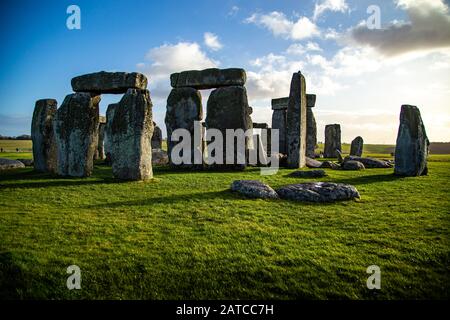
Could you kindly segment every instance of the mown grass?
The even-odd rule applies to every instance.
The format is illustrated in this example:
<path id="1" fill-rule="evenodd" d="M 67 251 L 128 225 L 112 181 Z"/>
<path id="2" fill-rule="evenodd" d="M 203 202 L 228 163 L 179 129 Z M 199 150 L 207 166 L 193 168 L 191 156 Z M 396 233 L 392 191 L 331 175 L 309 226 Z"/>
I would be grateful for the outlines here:
<path id="1" fill-rule="evenodd" d="M 450 177 L 450 156 L 431 156 L 428 177 L 399 178 L 392 175 L 393 169 L 372 169 L 356 172 L 326 170 L 329 176 L 318 180 L 348 183 L 356 186 L 361 194 L 361 200 L 326 204 L 313 204 L 276 200 L 254 200 L 245 198 L 229 191 L 230 182 L 237 179 L 259 179 L 275 187 L 308 180 L 285 176 L 293 170 L 283 169 L 275 176 L 260 176 L 258 168 L 250 168 L 243 172 L 200 172 L 174 171 L 163 167 L 154 168 L 155 179 L 149 183 L 113 181 L 110 168 L 97 163 L 93 176 L 85 179 L 63 179 L 37 173 L 28 168 L 0 174 L 0 299 L 257 299 L 449 299 L 449 210 L 448 182 Z M 82 273 L 82 289 L 69 291 L 66 287 L 66 267 L 78 264 Z M 382 290 L 368 290 L 366 267 L 377 264 L 381 269 Z"/>

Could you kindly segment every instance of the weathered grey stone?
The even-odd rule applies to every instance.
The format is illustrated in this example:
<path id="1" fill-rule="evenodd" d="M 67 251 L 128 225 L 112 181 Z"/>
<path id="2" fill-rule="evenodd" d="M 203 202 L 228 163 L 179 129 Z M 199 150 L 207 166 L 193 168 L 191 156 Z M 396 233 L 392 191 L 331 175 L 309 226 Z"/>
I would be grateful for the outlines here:
<path id="1" fill-rule="evenodd" d="M 360 157 L 352 156 L 349 156 L 345 157 L 344 162 L 350 161 L 351 160 L 361 162 L 365 167 L 366 168 L 392 168 L 393 164 L 389 161 L 382 160 L 374 158 L 364 157 L 366 158 Z"/>
<path id="2" fill-rule="evenodd" d="M 308 94 L 306 95 L 307 99 L 307 107 L 309 108 L 311 108 L 315 107 L 316 99 L 316 95 L 314 94 Z"/>
<path id="3" fill-rule="evenodd" d="M 342 165 L 341 166 L 343 170 L 364 170 L 365 168 L 364 164 L 358 161 L 352 160 L 347 160 L 349 161 L 344 161 Z"/>
<path id="4" fill-rule="evenodd" d="M 33 159 L 16 159 L 21 162 L 26 166 L 33 166 L 34 162 Z"/>
<path id="5" fill-rule="evenodd" d="M 283 187 L 276 190 L 280 198 L 297 201 L 316 202 L 331 202 L 343 200 L 349 200 L 357 198 L 360 198 L 360 194 L 354 186 L 339 183 L 323 182 L 312 182 L 310 183 L 294 184 Z"/>
<path id="6" fill-rule="evenodd" d="M 105 117 L 100 117 L 100 120 L 98 132 L 98 142 L 97 149 L 94 156 L 94 160 L 101 160 L 105 159 L 105 151 L 104 144 L 105 130 L 106 124 L 104 118 Z"/>
<path id="7" fill-rule="evenodd" d="M 337 154 L 336 150 L 342 150 L 341 147 L 341 129 L 339 124 L 330 124 L 325 126 L 325 136 L 324 157 L 327 158 L 337 158 Z"/>
<path id="8" fill-rule="evenodd" d="M 316 157 L 315 156 L 315 150 L 317 143 L 317 127 L 316 122 L 313 111 L 312 111 L 311 107 L 307 107 L 307 127 L 306 148 L 306 156 L 312 158 Z"/>
<path id="9" fill-rule="evenodd" d="M 153 131 L 152 110 L 152 104 L 148 90 L 129 89 L 119 102 L 114 112 L 111 131 L 112 143 L 112 152 L 111 156 L 112 164 L 112 171 L 115 178 L 126 180 L 147 180 L 153 178 L 152 163 L 152 152 L 150 142 Z"/>
<path id="10" fill-rule="evenodd" d="M 206 125 L 208 130 L 213 128 L 220 130 L 224 138 L 223 144 L 223 159 L 224 165 L 217 165 L 235 169 L 244 169 L 246 165 L 246 157 L 249 144 L 249 140 L 252 140 L 252 136 L 246 137 L 244 151 L 237 146 L 243 141 L 238 141 L 238 139 L 234 139 L 234 150 L 227 150 L 226 143 L 226 129 L 242 129 L 244 132 L 251 128 L 252 124 L 251 118 L 248 113 L 248 106 L 247 93 L 245 87 L 239 86 L 232 86 L 215 89 L 210 95 L 207 104 L 207 110 Z M 226 156 L 229 152 L 229 157 L 233 157 L 233 164 L 226 164 Z M 242 161 L 243 158 L 245 163 L 237 163 Z"/>
<path id="11" fill-rule="evenodd" d="M 112 138 L 112 132 L 111 134 L 113 120 L 115 111 L 118 105 L 118 103 L 114 103 L 108 105 L 106 113 L 106 120 L 104 136 L 104 145 L 105 159 L 105 163 L 109 165 L 111 164 L 111 155 L 113 150 L 112 145 L 113 145 Z"/>
<path id="12" fill-rule="evenodd" d="M 321 168 L 328 168 L 334 170 L 340 170 L 341 168 L 342 167 L 338 164 L 331 161 L 325 161 L 321 162 Z"/>
<path id="13" fill-rule="evenodd" d="M 153 123 L 154 129 L 153 134 L 151 140 L 151 145 L 152 149 L 161 149 L 162 147 L 162 130 L 158 127 L 154 121 Z"/>
<path id="14" fill-rule="evenodd" d="M 53 99 L 43 99 L 36 102 L 32 120 L 31 132 L 33 151 L 34 167 L 36 171 L 55 173 L 57 166 L 57 149 L 53 126 L 53 121 L 57 111 L 57 101 Z"/>
<path id="15" fill-rule="evenodd" d="M 268 124 L 266 123 L 257 123 L 253 122 L 253 128 L 256 129 L 266 129 L 268 128 Z"/>
<path id="16" fill-rule="evenodd" d="M 231 190 L 239 193 L 250 198 L 275 199 L 279 198 L 278 197 L 277 193 L 269 186 L 257 180 L 235 180 L 231 185 Z"/>
<path id="17" fill-rule="evenodd" d="M 174 88 L 189 87 L 197 89 L 209 89 L 227 86 L 243 86 L 246 81 L 246 74 L 244 69 L 236 68 L 223 69 L 211 68 L 209 69 L 184 71 L 180 73 L 175 73 L 170 75 L 171 85 Z"/>
<path id="18" fill-rule="evenodd" d="M 359 136 L 357 136 L 351 143 L 350 155 L 355 156 L 361 157 L 363 152 L 363 138 Z"/>
<path id="19" fill-rule="evenodd" d="M 293 74 L 291 82 L 289 100 L 287 112 L 287 129 L 286 133 L 287 145 L 287 166 L 290 168 L 301 168 L 305 166 L 306 148 L 306 135 L 307 131 L 306 116 L 306 86 L 305 79 L 301 72 L 298 72 Z"/>
<path id="20" fill-rule="evenodd" d="M 309 157 L 306 157 L 306 166 L 310 168 L 320 168 L 322 166 L 322 162 Z"/>
<path id="21" fill-rule="evenodd" d="M 202 100 L 200 92 L 193 88 L 173 88 L 170 93 L 167 100 L 167 104 L 165 120 L 167 131 L 167 143 L 170 162 L 171 166 L 179 166 L 186 167 L 201 166 L 201 164 L 195 164 L 195 154 L 201 152 L 197 148 L 198 146 L 194 138 L 195 121 L 202 121 Z M 172 160 L 172 149 L 180 142 L 176 141 L 172 141 L 172 133 L 178 129 L 186 129 L 190 134 L 191 140 L 190 159 L 189 163 L 175 164 Z M 203 134 L 200 138 L 203 142 Z M 204 133 L 202 129 L 200 133 Z M 179 156 L 182 156 L 181 151 Z"/>
<path id="22" fill-rule="evenodd" d="M 326 172 L 323 170 L 309 170 L 307 171 L 295 171 L 289 174 L 290 177 L 307 178 L 319 178 L 327 176 Z"/>
<path id="23" fill-rule="evenodd" d="M 94 154 L 97 148 L 98 142 L 99 108 L 100 96 L 82 92 L 66 95 L 63 103 L 57 111 L 54 123 L 54 133 L 56 138 L 58 163 L 57 168 L 57 174 L 63 176 L 84 177 L 92 175 Z"/>
<path id="24" fill-rule="evenodd" d="M 271 143 L 272 135 L 272 129 L 270 128 L 265 129 L 261 130 L 261 139 L 264 150 L 266 150 L 266 153 L 268 157 L 270 157 L 272 153 L 272 147 Z"/>
<path id="25" fill-rule="evenodd" d="M 167 152 L 161 149 L 152 149 L 152 165 L 157 165 L 161 166 L 169 164 L 169 158 Z"/>
<path id="26" fill-rule="evenodd" d="M 284 97 L 282 98 L 271 99 L 272 110 L 287 110 L 289 101 L 289 97 Z"/>
<path id="27" fill-rule="evenodd" d="M 21 161 L 4 158 L 0 158 L 0 171 L 8 170 L 13 169 L 23 168 L 26 166 Z"/>
<path id="28" fill-rule="evenodd" d="M 147 80 L 146 76 L 140 73 L 132 72 L 134 73 L 120 72 L 108 72 L 102 71 L 99 72 L 77 76 L 71 80 L 72 87 L 75 92 L 90 92 L 99 94 L 104 93 L 126 93 L 128 88 L 143 89 L 147 89 Z"/>
<path id="29" fill-rule="evenodd" d="M 409 105 L 404 105 L 401 107 L 400 122 L 396 143 L 395 156 L 395 167 L 394 171 L 396 175 L 407 176 L 416 176 L 425 175 L 428 173 L 427 160 L 429 149 L 429 142 L 419 109 L 415 106 Z"/>
<path id="30" fill-rule="evenodd" d="M 272 129 L 276 129 L 279 130 L 279 152 L 283 154 L 287 154 L 286 128 L 287 126 L 287 109 L 278 109 L 273 111 L 272 118 Z"/>

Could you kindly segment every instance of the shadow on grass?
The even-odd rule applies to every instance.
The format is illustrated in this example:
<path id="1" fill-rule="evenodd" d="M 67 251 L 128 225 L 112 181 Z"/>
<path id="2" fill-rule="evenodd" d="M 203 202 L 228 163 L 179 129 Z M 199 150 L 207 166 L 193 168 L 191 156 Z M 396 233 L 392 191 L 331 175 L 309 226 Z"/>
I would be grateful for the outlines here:
<path id="1" fill-rule="evenodd" d="M 404 179 L 404 177 L 395 175 L 393 173 L 389 173 L 387 174 L 380 174 L 355 177 L 350 178 L 336 179 L 335 178 L 336 182 L 354 185 L 362 185 L 374 183 L 385 182 L 391 182 L 398 181 Z"/>

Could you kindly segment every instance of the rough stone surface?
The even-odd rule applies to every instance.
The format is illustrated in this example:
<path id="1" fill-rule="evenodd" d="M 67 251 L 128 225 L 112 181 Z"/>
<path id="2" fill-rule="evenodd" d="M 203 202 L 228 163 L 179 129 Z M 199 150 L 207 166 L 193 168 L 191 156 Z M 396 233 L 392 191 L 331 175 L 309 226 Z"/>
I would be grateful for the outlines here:
<path id="1" fill-rule="evenodd" d="M 55 135 L 54 137 L 53 121 L 57 111 L 57 101 L 53 99 L 43 99 L 36 102 L 32 120 L 31 132 L 33 151 L 34 167 L 36 171 L 43 172 L 49 172 L 53 173 L 56 172 L 57 166 L 57 149 Z"/>
<path id="2" fill-rule="evenodd" d="M 151 145 L 152 149 L 161 149 L 162 147 L 162 131 L 159 126 L 157 126 L 155 122 L 153 123 L 154 129 L 153 134 L 151 140 Z"/>
<path id="3" fill-rule="evenodd" d="M 88 93 L 79 92 L 74 94 L 70 94 L 66 96 L 63 103 L 57 111 L 54 123 L 54 130 L 57 146 L 57 156 L 58 160 L 57 171 L 58 175 L 64 176 L 83 177 L 92 175 L 94 154 L 97 148 L 98 142 L 99 110 L 100 95 L 94 96 Z"/>
<path id="4" fill-rule="evenodd" d="M 287 129 L 286 133 L 287 145 L 287 166 L 290 168 L 301 168 L 305 166 L 306 148 L 306 135 L 307 131 L 306 114 L 306 86 L 305 79 L 301 72 L 298 72 L 293 74 L 291 82 L 289 100 L 287 112 Z"/>
<path id="5" fill-rule="evenodd" d="M 219 166 L 237 169 L 243 169 L 247 165 L 238 163 L 237 159 L 246 159 L 248 147 L 248 140 L 252 140 L 252 136 L 250 136 L 246 139 L 246 144 L 242 154 L 241 149 L 237 147 L 238 143 L 237 139 L 235 139 L 233 152 L 226 149 L 226 129 L 242 129 L 244 132 L 251 128 L 252 124 L 251 118 L 248 112 L 248 106 L 247 93 L 245 87 L 237 86 L 227 87 L 219 88 L 211 92 L 207 104 L 207 110 L 206 125 L 208 130 L 212 128 L 220 130 L 224 138 L 223 153 L 223 158 L 224 164 Z M 233 164 L 225 164 L 227 152 L 228 153 L 233 156 Z"/>
<path id="6" fill-rule="evenodd" d="M 108 105 L 106 113 L 106 120 L 104 136 L 104 144 L 105 160 L 106 164 L 111 164 L 112 142 L 112 138 L 111 133 L 113 120 L 115 111 L 118 105 L 118 103 L 114 103 Z"/>
<path id="7" fill-rule="evenodd" d="M 197 89 L 209 89 L 227 86 L 243 86 L 246 81 L 246 74 L 244 69 L 236 68 L 223 69 L 211 68 L 209 69 L 184 71 L 180 73 L 175 73 L 170 75 L 171 85 L 174 88 L 189 87 Z"/>
<path id="8" fill-rule="evenodd" d="M 21 162 L 26 166 L 33 166 L 34 162 L 33 159 L 16 159 Z"/>
<path id="9" fill-rule="evenodd" d="M 428 173 L 427 160 L 429 149 L 429 142 L 419 109 L 416 106 L 406 105 L 401 106 L 400 123 L 396 142 L 395 157 L 395 167 L 394 171 L 396 175 L 407 176 L 416 176 L 425 175 Z"/>
<path id="10" fill-rule="evenodd" d="M 21 161 L 4 158 L 0 158 L 0 171 L 14 169 L 20 168 L 24 168 L 26 166 Z"/>
<path id="11" fill-rule="evenodd" d="M 310 168 L 320 168 L 322 166 L 322 162 L 320 161 L 318 161 L 312 158 L 306 157 L 306 166 Z"/>
<path id="12" fill-rule="evenodd" d="M 286 130 L 287 116 L 287 109 L 278 109 L 273 111 L 272 118 L 272 129 L 276 129 L 279 130 L 279 152 L 283 154 L 287 154 Z"/>
<path id="13" fill-rule="evenodd" d="M 154 165 L 158 165 L 160 166 L 169 164 L 169 158 L 167 152 L 161 149 L 152 149 L 152 164 Z"/>
<path id="14" fill-rule="evenodd" d="M 362 137 L 359 136 L 355 138 L 351 143 L 350 155 L 355 156 L 361 157 L 363 152 L 363 146 L 364 142 Z"/>
<path id="15" fill-rule="evenodd" d="M 338 164 L 331 161 L 323 161 L 321 165 L 321 168 L 327 168 L 335 170 L 340 170 L 341 168 L 342 167 Z"/>
<path id="16" fill-rule="evenodd" d="M 231 190 L 239 193 L 251 198 L 273 199 L 277 199 L 278 197 L 277 193 L 269 186 L 257 180 L 235 180 L 231 185 Z"/>
<path id="17" fill-rule="evenodd" d="M 317 143 L 317 127 L 316 122 L 313 111 L 312 111 L 311 107 L 307 107 L 307 127 L 306 148 L 306 156 L 312 158 L 316 157 L 315 156 L 315 150 Z"/>
<path id="18" fill-rule="evenodd" d="M 309 108 L 311 108 L 315 107 L 316 99 L 316 95 L 314 94 L 308 94 L 306 95 L 307 99 L 307 107 Z"/>
<path id="19" fill-rule="evenodd" d="M 101 160 L 105 159 L 105 152 L 104 143 L 105 131 L 106 123 L 101 119 L 100 124 L 99 122 L 98 137 L 98 142 L 97 149 L 94 156 L 94 160 Z"/>
<path id="20" fill-rule="evenodd" d="M 271 102 L 272 110 L 287 110 L 289 101 L 289 97 L 282 97 L 284 98 L 280 98 L 272 99 Z"/>
<path id="21" fill-rule="evenodd" d="M 327 176 L 326 172 L 323 170 L 309 170 L 307 171 L 295 171 L 289 174 L 290 177 L 307 178 L 319 178 Z"/>
<path id="22" fill-rule="evenodd" d="M 199 150 L 196 151 L 196 144 L 194 138 L 195 121 L 202 121 L 202 100 L 200 92 L 193 88 L 176 88 L 172 89 L 167 100 L 167 104 L 165 122 L 167 130 L 167 141 L 169 158 L 171 166 L 177 166 L 190 167 L 194 166 L 194 162 L 195 152 L 199 152 Z M 174 164 L 171 158 L 172 150 L 179 142 L 177 141 L 172 141 L 172 133 L 177 129 L 186 129 L 190 134 L 191 138 L 190 163 Z M 199 137 L 203 141 L 203 137 Z"/>
<path id="23" fill-rule="evenodd" d="M 308 183 L 296 184 L 285 186 L 276 190 L 280 198 L 297 201 L 318 202 L 331 202 L 343 200 L 349 200 L 357 198 L 361 198 L 357 189 L 353 186 L 339 183 L 323 182 L 312 182 Z"/>
<path id="24" fill-rule="evenodd" d="M 389 161 L 387 161 L 379 159 L 366 157 L 367 158 L 352 156 L 348 156 L 344 159 L 344 163 L 351 160 L 361 162 L 365 167 L 366 168 L 392 168 L 393 164 Z"/>
<path id="25" fill-rule="evenodd" d="M 365 168 L 364 164 L 358 161 L 352 160 L 347 160 L 349 161 L 344 161 L 344 162 L 341 166 L 343 170 L 364 170 Z"/>
<path id="26" fill-rule="evenodd" d="M 342 150 L 341 147 L 341 129 L 339 124 L 329 124 L 331 125 L 326 125 L 325 130 L 325 136 L 324 157 L 327 158 L 337 158 L 337 154 L 336 150 Z"/>
<path id="27" fill-rule="evenodd" d="M 151 146 L 149 142 L 153 132 L 152 109 L 152 104 L 148 90 L 129 89 L 119 102 L 115 110 L 111 128 L 112 146 L 112 170 L 114 177 L 123 180 L 147 180 L 153 178 L 152 163 L 152 153 Z"/>
<path id="28" fill-rule="evenodd" d="M 146 76 L 140 73 L 132 72 L 134 73 L 118 72 L 108 72 L 102 71 L 94 73 L 78 76 L 71 80 L 72 87 L 75 92 L 90 92 L 99 94 L 104 93 L 126 93 L 128 88 L 143 89 L 147 89 L 147 80 Z"/>

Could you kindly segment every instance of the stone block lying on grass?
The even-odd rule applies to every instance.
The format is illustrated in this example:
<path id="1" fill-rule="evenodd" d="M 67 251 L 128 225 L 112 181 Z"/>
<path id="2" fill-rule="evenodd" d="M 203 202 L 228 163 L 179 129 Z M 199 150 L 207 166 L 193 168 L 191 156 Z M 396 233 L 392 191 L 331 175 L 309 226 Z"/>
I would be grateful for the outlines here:
<path id="1" fill-rule="evenodd" d="M 0 171 L 12 169 L 23 168 L 25 167 L 24 163 L 21 162 L 21 161 L 3 158 L 0 158 Z"/>
<path id="2" fill-rule="evenodd" d="M 261 198 L 265 199 L 270 198 L 274 199 L 278 198 L 277 193 L 269 186 L 257 180 L 235 180 L 231 185 L 231 190 L 251 198 Z"/>
<path id="3" fill-rule="evenodd" d="M 361 198 L 357 189 L 353 186 L 339 183 L 323 182 L 313 182 L 311 183 L 294 184 L 282 187 L 276 190 L 280 198 L 288 200 L 311 202 L 331 202 L 343 200 L 349 200 L 357 198 Z"/>

